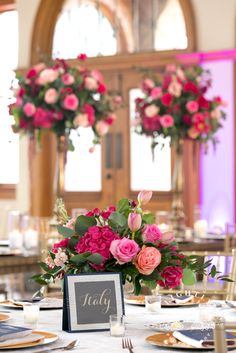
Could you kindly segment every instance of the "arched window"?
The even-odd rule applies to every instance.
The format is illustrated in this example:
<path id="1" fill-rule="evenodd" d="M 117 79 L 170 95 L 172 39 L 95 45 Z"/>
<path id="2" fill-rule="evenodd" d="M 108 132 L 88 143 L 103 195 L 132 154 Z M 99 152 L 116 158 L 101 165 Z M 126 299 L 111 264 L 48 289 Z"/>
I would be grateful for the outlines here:
<path id="1" fill-rule="evenodd" d="M 7 35 L 0 35 L 0 42 L 1 53 L 0 58 L 0 113 L 1 117 L 0 122 L 0 163 L 1 167 L 0 178 L 0 195 L 4 198 L 10 198 L 14 197 L 14 186 L 19 182 L 19 138 L 17 134 L 14 134 L 11 128 L 12 118 L 9 114 L 8 104 L 10 104 L 13 100 L 13 93 L 10 88 L 13 80 L 15 79 L 15 74 L 13 70 L 17 67 L 18 55 L 18 16 L 16 11 L 5 11 L 0 13 L 0 33 L 7 33 Z"/>

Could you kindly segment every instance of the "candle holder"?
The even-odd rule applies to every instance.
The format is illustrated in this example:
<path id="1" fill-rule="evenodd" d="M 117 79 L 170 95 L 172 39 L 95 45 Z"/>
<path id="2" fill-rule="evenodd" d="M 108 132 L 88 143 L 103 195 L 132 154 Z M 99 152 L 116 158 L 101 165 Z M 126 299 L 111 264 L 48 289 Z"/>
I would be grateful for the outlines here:
<path id="1" fill-rule="evenodd" d="M 121 337 L 125 335 L 125 329 L 124 316 L 122 315 L 110 315 L 110 335 L 113 336 L 117 337 Z"/>
<path id="2" fill-rule="evenodd" d="M 37 255 L 39 251 L 39 219 L 40 218 L 27 215 L 23 215 L 21 221 L 21 229 L 23 236 L 23 250 L 25 255 Z"/>
<path id="3" fill-rule="evenodd" d="M 29 304 L 23 306 L 24 322 L 24 324 L 28 327 L 33 328 L 33 329 L 37 327 L 39 316 L 39 306 L 34 304 L 33 305 Z"/>
<path id="4" fill-rule="evenodd" d="M 21 253 L 23 249 L 23 236 L 21 231 L 21 227 L 20 222 L 21 224 L 21 216 L 20 211 L 16 210 L 12 211 L 9 211 L 7 219 L 7 231 L 9 243 L 9 247 L 10 251 L 12 251 L 16 253 Z"/>
<path id="5" fill-rule="evenodd" d="M 161 308 L 161 295 L 148 295 L 146 296 L 145 297 L 145 306 L 147 313 L 151 314 L 155 314 L 160 312 Z"/>

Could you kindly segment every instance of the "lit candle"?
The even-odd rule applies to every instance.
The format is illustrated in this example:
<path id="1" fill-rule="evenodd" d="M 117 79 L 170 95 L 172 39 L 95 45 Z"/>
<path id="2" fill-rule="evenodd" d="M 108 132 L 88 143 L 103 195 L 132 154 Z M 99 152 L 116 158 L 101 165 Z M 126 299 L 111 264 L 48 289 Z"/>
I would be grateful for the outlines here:
<path id="1" fill-rule="evenodd" d="M 39 316 L 39 306 L 37 305 L 25 305 L 23 306 L 24 314 L 24 323 L 27 324 L 31 325 L 31 327 L 35 327 L 37 325 Z"/>
<path id="2" fill-rule="evenodd" d="M 146 304 L 146 308 L 148 312 L 159 312 L 161 308 L 161 303 L 159 302 L 154 302 L 152 303 L 148 303 Z"/>
<path id="3" fill-rule="evenodd" d="M 38 233 L 37 231 L 32 229 L 29 229 L 24 232 L 24 241 L 26 248 L 33 248 L 37 247 L 38 243 Z"/>
<path id="4" fill-rule="evenodd" d="M 22 250 L 23 242 L 23 237 L 22 233 L 19 232 L 19 230 L 15 229 L 8 233 L 9 244 L 9 248 L 12 250 Z"/>
<path id="5" fill-rule="evenodd" d="M 110 330 L 111 337 L 112 336 L 124 336 L 125 330 L 124 324 L 119 323 L 115 323 L 117 324 L 111 325 Z"/>
<path id="6" fill-rule="evenodd" d="M 194 232 L 200 237 L 206 237 L 207 234 L 208 224 L 206 220 L 199 220 L 194 223 Z"/>

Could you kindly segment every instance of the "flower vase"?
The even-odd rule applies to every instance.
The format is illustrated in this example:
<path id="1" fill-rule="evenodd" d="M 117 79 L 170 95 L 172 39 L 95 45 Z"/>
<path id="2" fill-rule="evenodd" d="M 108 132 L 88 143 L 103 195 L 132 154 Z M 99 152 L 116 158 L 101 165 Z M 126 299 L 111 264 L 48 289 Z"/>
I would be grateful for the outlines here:
<path id="1" fill-rule="evenodd" d="M 61 198 L 63 195 L 64 191 L 65 173 L 66 155 L 67 147 L 66 149 L 67 139 L 65 135 L 61 135 L 57 137 L 57 149 L 56 162 L 55 183 L 55 192 L 56 198 Z"/>
<path id="2" fill-rule="evenodd" d="M 183 202 L 183 187 L 184 183 L 183 166 L 183 152 L 184 140 L 178 140 L 175 144 L 175 158 L 173 175 L 172 182 L 172 188 L 173 196 L 171 210 L 171 216 L 170 216 L 172 228 L 174 232 L 176 238 L 180 238 L 184 236 L 185 228 L 185 218 Z"/>

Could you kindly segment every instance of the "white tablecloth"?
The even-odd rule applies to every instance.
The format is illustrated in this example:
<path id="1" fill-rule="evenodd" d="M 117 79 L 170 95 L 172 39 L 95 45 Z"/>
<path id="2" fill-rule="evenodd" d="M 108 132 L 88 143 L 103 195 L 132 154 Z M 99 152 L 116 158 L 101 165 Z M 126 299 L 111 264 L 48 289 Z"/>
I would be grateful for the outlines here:
<path id="1" fill-rule="evenodd" d="M 15 353 L 20 353 L 33 352 L 50 348 L 63 345 L 73 340 L 78 339 L 80 340 L 79 346 L 71 352 L 92 353 L 128 353 L 128 350 L 123 350 L 121 346 L 121 337 L 111 337 L 109 331 L 80 333 L 69 333 L 62 331 L 62 311 L 58 310 L 40 311 L 38 330 L 54 332 L 58 334 L 60 338 L 58 341 L 50 345 L 34 349 L 14 350 Z M 145 341 L 145 338 L 156 333 L 155 332 L 144 324 L 160 322 L 184 320 L 199 320 L 199 311 L 198 307 L 172 308 L 162 308 L 160 313 L 151 315 L 145 312 L 145 308 L 140 306 L 126 305 L 125 309 L 126 319 L 126 336 L 132 338 L 134 349 L 134 353 L 154 352 L 163 353 L 171 352 L 171 349 L 164 349 L 151 345 Z M 217 308 L 217 314 L 223 316 L 227 321 L 236 322 L 236 309 L 226 308 Z M 23 325 L 23 311 L 19 310 L 12 310 L 10 314 L 12 318 L 8 323 L 20 325 Z M 193 351 L 183 350 L 187 353 Z M 236 353 L 236 349 L 231 351 Z M 179 351 L 173 350 L 173 353 Z"/>

